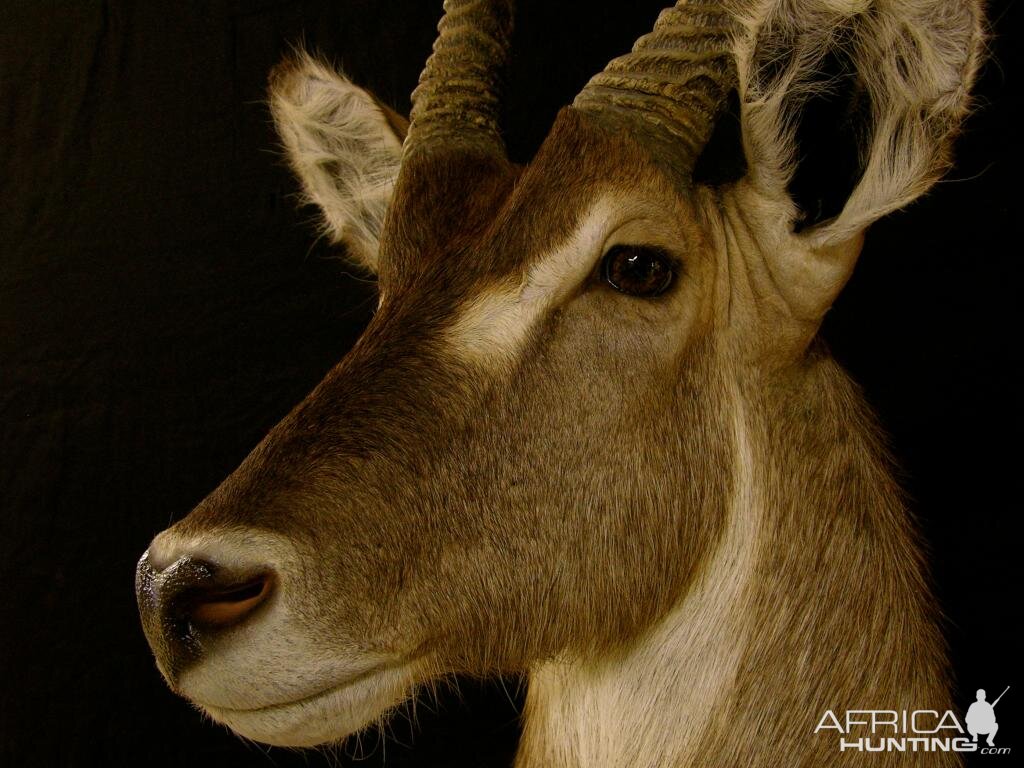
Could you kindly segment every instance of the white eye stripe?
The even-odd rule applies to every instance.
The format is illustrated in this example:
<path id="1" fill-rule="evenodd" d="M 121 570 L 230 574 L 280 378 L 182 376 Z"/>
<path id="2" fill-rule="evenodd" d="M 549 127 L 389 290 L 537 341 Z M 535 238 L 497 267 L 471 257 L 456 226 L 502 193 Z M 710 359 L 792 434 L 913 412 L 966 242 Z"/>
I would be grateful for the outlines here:
<path id="1" fill-rule="evenodd" d="M 535 261 L 530 267 L 523 282 L 522 297 L 524 301 L 549 298 L 553 293 L 558 299 L 578 284 L 591 270 L 595 257 L 599 255 L 614 220 L 613 215 L 614 208 L 610 199 L 601 197 L 581 220 L 579 225 L 566 242 Z"/>
<path id="2" fill-rule="evenodd" d="M 550 307 L 562 299 L 581 282 L 592 269 L 595 256 L 599 253 L 614 221 L 612 199 L 605 197 L 599 199 L 581 219 L 577 228 L 564 242 L 532 263 L 521 281 L 516 284 L 500 284 L 468 301 L 446 334 L 453 351 L 466 361 L 499 363 L 511 361 L 522 349 L 531 332 Z"/>

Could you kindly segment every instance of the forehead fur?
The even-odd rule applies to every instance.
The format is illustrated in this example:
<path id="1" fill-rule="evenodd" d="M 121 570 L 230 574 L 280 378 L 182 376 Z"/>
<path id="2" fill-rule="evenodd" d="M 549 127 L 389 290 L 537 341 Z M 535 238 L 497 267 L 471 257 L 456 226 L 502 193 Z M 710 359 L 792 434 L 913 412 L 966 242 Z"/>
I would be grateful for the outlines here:
<path id="1" fill-rule="evenodd" d="M 624 131 L 603 126 L 589 116 L 567 107 L 560 112 L 552 129 L 533 161 L 525 169 L 490 157 L 438 152 L 419 154 L 404 164 L 397 183 L 391 217 L 386 222 L 381 244 L 381 286 L 383 292 L 421 278 L 426 271 L 440 275 L 451 287 L 498 280 L 510 274 L 525 271 L 537 254 L 546 253 L 570 237 L 597 199 L 613 191 L 621 197 L 642 193 L 646 197 L 657 197 L 670 213 L 687 192 L 684 180 L 670 166 L 659 164 L 657 158 Z"/>

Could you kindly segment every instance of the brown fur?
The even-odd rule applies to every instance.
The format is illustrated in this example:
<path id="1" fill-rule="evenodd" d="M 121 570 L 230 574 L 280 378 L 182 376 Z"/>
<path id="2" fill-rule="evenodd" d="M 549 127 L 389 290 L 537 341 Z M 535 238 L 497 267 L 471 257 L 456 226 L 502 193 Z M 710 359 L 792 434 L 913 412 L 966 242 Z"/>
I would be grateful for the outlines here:
<path id="1" fill-rule="evenodd" d="M 443 652 L 440 668 L 482 673 L 522 669 L 530 660 L 580 645 L 579 650 L 611 647 L 649 623 L 678 597 L 694 564 L 712 540 L 728 491 L 728 441 L 708 316 L 695 332 L 694 352 L 669 360 L 649 339 L 632 349 L 618 346 L 616 325 L 635 308 L 599 283 L 586 285 L 578 303 L 553 313 L 515 369 L 497 378 L 461 364 L 438 345 L 437 334 L 468 295 L 525 266 L 532 251 L 554 242 L 575 222 L 573 212 L 546 200 L 587 201 L 594 195 L 594 176 L 609 186 L 658 184 L 659 178 L 624 140 L 598 132 L 588 142 L 574 112 L 564 113 L 550 140 L 558 155 L 542 153 L 511 196 L 501 197 L 514 171 L 472 185 L 473 194 L 451 202 L 451 224 L 439 226 L 441 243 L 411 204 L 409 220 L 389 222 L 401 249 L 384 239 L 380 290 L 389 297 L 354 350 L 221 487 L 174 530 L 183 538 L 212 528 L 245 526 L 288 535 L 318 553 L 307 580 L 325 585 L 308 598 L 320 614 L 317 631 L 377 645 L 376 633 L 417 639 L 409 650 Z M 381 584 L 403 588 L 369 605 L 355 597 L 378 592 Z M 617 158 L 632 156 L 635 178 L 622 177 Z M 467 188 L 456 166 L 451 188 Z M 401 195 L 422 192 L 417 183 L 400 187 Z M 666 569 L 662 577 L 652 579 L 651 565 Z M 668 412 L 646 404 L 675 402 Z M 693 474 L 701 483 L 679 483 Z"/>
<path id="2" fill-rule="evenodd" d="M 859 391 L 819 344 L 796 370 L 749 382 L 748 396 L 755 405 L 762 482 L 770 494 L 768 534 L 757 569 L 758 593 L 749 635 L 743 639 L 747 652 L 727 708 L 720 711 L 718 731 L 705 735 L 704 753 L 723 756 L 718 763 L 750 766 L 795 765 L 925 765 L 959 765 L 957 755 L 838 752 L 834 732 L 815 735 L 813 731 L 826 709 L 951 709 L 945 647 L 937 627 L 938 611 L 930 593 L 916 533 L 903 505 L 878 428 Z"/>
<path id="3" fill-rule="evenodd" d="M 292 541 L 301 557 L 280 588 L 300 632 L 327 655 L 374 654 L 422 661 L 419 683 L 444 674 L 525 672 L 547 663 L 614 666 L 694 596 L 693 585 L 713 569 L 719 542 L 748 514 L 741 493 L 755 493 L 760 517 L 752 556 L 735 566 L 745 574 L 743 621 L 723 653 L 739 650 L 740 663 L 726 675 L 707 726 L 668 752 L 661 765 L 956 765 L 956 755 L 844 753 L 813 730 L 824 710 L 948 708 L 946 661 L 920 551 L 872 417 L 856 389 L 815 339 L 820 319 L 849 274 L 862 242 L 860 236 L 822 248 L 777 229 L 792 208 L 744 182 L 717 191 L 692 186 L 675 164 L 616 126 L 567 108 L 530 166 L 518 168 L 469 144 L 423 148 L 402 164 L 379 244 L 380 309 L 355 348 L 206 501 L 157 541 L 183 541 L 224 531 L 261 531 Z M 670 292 L 649 301 L 619 294 L 599 279 L 600 250 L 575 255 L 589 270 L 528 329 L 525 346 L 494 364 L 462 354 L 450 331 L 475 298 L 519 286 L 539 260 L 565 244 L 599 200 L 615 200 L 607 232 L 666 249 L 681 267 Z M 520 766 L 581 764 L 547 692 L 530 691 Z M 650 711 L 650 717 L 685 732 L 688 713 Z M 742 433 L 752 452 L 750 467 L 736 462 Z M 214 666 L 224 646 L 211 642 L 201 663 Z M 383 117 L 393 129 L 405 130 L 400 118 Z"/>

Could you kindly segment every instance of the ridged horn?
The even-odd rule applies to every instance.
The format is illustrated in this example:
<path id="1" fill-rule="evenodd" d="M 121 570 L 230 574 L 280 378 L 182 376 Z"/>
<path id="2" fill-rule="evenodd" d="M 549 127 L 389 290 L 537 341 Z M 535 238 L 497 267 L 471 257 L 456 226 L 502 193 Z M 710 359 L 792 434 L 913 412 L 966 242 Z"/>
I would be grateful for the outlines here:
<path id="1" fill-rule="evenodd" d="M 443 17 L 438 27 L 439 34 L 412 97 L 411 122 L 405 146 L 405 156 L 427 145 L 467 143 L 504 155 L 504 145 L 498 128 L 502 79 L 509 54 L 513 15 L 513 0 L 445 0 Z"/>
<path id="2" fill-rule="evenodd" d="M 575 99 L 573 105 L 577 109 L 619 122 L 625 121 L 645 125 L 661 139 L 671 144 L 676 165 L 689 174 L 711 134 L 720 110 L 738 80 L 730 42 L 738 26 L 720 3 L 681 1 L 661 12 L 652 31 L 638 40 L 630 53 L 612 60 L 603 71 L 592 78 Z"/>

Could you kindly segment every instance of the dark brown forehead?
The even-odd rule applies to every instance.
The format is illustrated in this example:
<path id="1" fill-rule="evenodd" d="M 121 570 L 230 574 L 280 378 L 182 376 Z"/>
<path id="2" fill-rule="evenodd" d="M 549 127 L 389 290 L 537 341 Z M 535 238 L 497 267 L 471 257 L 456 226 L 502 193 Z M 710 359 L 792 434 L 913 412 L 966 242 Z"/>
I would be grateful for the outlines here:
<path id="1" fill-rule="evenodd" d="M 402 168 L 381 243 L 380 276 L 382 289 L 402 291 L 428 282 L 441 291 L 463 293 L 482 282 L 492 282 L 523 269 L 536 254 L 545 252 L 572 233 L 579 220 L 599 196 L 614 189 L 624 197 L 657 188 L 685 193 L 685 179 L 671 167 L 659 163 L 657 154 L 623 128 L 599 123 L 588 115 L 568 107 L 560 112 L 552 129 L 533 161 L 524 168 L 492 156 L 462 151 L 420 153 Z"/>

